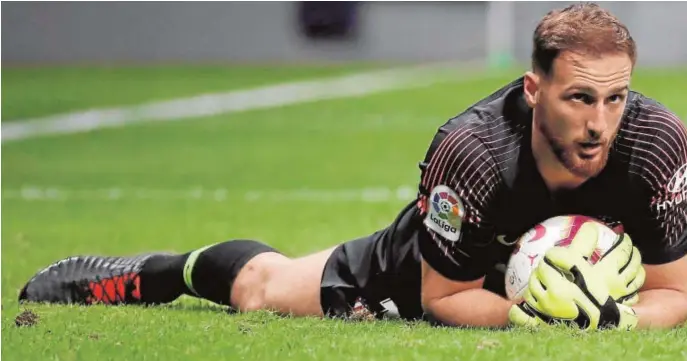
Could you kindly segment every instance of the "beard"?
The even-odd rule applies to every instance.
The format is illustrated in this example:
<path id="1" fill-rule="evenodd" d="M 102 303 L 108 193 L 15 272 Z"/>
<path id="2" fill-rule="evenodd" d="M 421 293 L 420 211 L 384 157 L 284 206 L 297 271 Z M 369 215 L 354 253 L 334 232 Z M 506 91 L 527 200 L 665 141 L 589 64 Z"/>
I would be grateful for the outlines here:
<path id="1" fill-rule="evenodd" d="M 596 177 L 604 168 L 608 162 L 610 143 L 609 138 L 593 139 L 583 139 L 578 142 L 594 141 L 599 143 L 602 148 L 600 154 L 590 159 L 585 158 L 578 152 L 577 141 L 569 143 L 564 142 L 560 137 L 556 137 L 548 126 L 543 122 L 539 122 L 539 129 L 548 143 L 558 161 L 570 172 L 577 177 L 586 178 Z"/>

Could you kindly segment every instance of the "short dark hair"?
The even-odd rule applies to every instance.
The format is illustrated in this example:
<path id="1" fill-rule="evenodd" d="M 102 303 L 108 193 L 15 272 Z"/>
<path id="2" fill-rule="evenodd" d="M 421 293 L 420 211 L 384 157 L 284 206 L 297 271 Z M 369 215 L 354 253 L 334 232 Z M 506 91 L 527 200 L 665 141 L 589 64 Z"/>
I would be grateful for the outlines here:
<path id="1" fill-rule="evenodd" d="M 625 25 L 617 18 L 608 11 L 593 3 L 578 3 L 565 8 L 552 11 L 542 18 L 534 32 L 533 41 L 532 64 L 533 70 L 542 72 L 547 76 L 551 75 L 554 61 L 562 51 L 570 51 L 587 55 L 597 56 L 614 53 L 626 53 L 631 59 L 633 67 L 636 61 L 636 44 Z"/>

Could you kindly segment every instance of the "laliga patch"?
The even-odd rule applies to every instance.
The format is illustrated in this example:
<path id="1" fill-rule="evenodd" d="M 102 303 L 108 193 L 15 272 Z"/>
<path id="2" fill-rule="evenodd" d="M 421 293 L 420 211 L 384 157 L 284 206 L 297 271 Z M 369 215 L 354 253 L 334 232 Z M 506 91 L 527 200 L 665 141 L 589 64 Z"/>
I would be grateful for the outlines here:
<path id="1" fill-rule="evenodd" d="M 423 222 L 428 228 L 432 230 L 445 239 L 454 242 L 458 242 L 460 235 L 462 222 L 465 212 L 463 205 L 460 199 L 452 189 L 443 185 L 439 185 L 433 189 L 427 201 L 427 214 Z"/>

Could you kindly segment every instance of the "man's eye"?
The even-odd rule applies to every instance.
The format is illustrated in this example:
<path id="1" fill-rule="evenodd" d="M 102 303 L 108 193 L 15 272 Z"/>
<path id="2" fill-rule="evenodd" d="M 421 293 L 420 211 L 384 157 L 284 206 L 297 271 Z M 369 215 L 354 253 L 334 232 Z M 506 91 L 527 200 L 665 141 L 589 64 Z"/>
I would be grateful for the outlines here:
<path id="1" fill-rule="evenodd" d="M 594 99 L 588 95 L 583 93 L 576 93 L 570 96 L 571 99 L 578 102 L 583 102 L 586 104 L 592 104 L 594 101 Z"/>
<path id="2" fill-rule="evenodd" d="M 612 103 L 616 103 L 621 102 L 624 100 L 624 96 L 622 95 L 613 95 L 608 98 L 608 100 Z"/>

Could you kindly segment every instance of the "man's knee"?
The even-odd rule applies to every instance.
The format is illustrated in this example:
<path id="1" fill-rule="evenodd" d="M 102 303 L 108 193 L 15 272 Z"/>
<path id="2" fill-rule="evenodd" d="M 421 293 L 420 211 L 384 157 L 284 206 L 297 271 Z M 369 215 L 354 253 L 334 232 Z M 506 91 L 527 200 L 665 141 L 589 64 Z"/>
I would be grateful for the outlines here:
<path id="1" fill-rule="evenodd" d="M 231 305 L 240 311 L 245 312 L 268 309 L 270 303 L 268 297 L 270 293 L 270 289 L 276 274 L 289 265 L 290 259 L 278 253 L 268 252 L 256 256 L 248 262 L 240 271 L 231 289 Z"/>
<path id="2" fill-rule="evenodd" d="M 250 260 L 239 274 L 232 290 L 231 299 L 233 307 L 241 311 L 271 310 L 283 314 L 303 316 L 321 316 L 320 289 L 322 273 L 326 263 L 334 248 L 330 249 L 296 259 L 290 259 L 280 254 L 272 253 L 261 254 Z"/>

